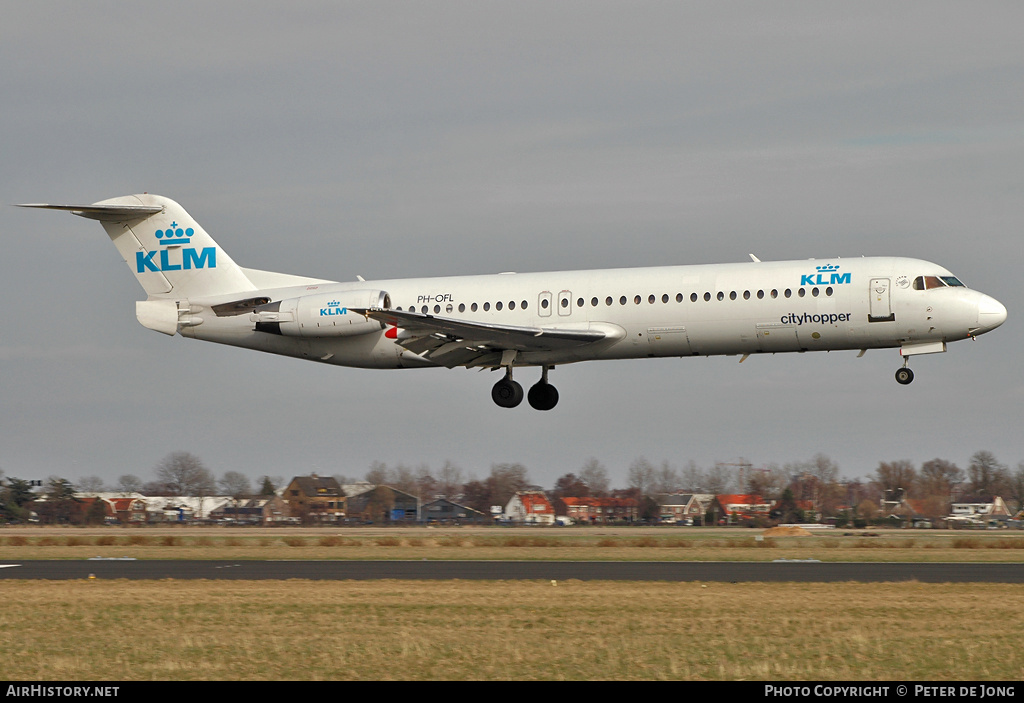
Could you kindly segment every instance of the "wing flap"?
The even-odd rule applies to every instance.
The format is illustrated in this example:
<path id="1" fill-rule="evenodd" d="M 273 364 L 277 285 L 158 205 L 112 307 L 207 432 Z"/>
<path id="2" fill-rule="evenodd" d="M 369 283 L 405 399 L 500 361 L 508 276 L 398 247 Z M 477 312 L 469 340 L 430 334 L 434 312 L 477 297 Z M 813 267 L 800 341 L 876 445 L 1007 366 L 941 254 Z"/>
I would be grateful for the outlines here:
<path id="1" fill-rule="evenodd" d="M 590 329 L 549 328 L 503 325 L 452 319 L 413 312 L 368 308 L 361 309 L 349 308 L 353 311 L 402 330 L 397 340 L 401 346 L 432 361 L 450 367 L 479 365 L 484 357 L 493 358 L 496 352 L 511 350 L 522 352 L 550 352 L 569 349 L 599 342 L 610 337 L 605 331 Z"/>

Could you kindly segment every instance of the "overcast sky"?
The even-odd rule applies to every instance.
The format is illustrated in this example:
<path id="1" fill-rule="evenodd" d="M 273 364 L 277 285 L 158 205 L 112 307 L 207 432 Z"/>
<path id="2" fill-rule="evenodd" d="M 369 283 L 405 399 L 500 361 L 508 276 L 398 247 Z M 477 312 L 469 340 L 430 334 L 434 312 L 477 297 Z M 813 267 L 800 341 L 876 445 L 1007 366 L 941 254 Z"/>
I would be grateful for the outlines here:
<path id="1" fill-rule="evenodd" d="M 1012 467 L 1024 459 L 1021 294 L 1024 205 L 1024 5 L 1018 2 L 703 3 L 691 2 L 374 2 L 0 2 L 0 242 L 0 298 L 5 306 L 0 336 L 0 471 L 23 478 L 138 475 L 148 480 L 160 459 L 176 449 L 197 454 L 215 473 L 364 475 L 371 462 L 439 467 L 446 460 L 481 478 L 493 463 L 519 462 L 545 487 L 595 456 L 622 487 L 630 462 L 786 464 L 828 454 L 846 477 L 867 476 L 882 460 L 947 458 L 963 467 L 982 448 Z M 895 254 L 933 260 L 1006 305 L 1010 319 L 996 332 L 911 361 L 917 381 L 905 388 L 892 379 L 901 362 L 897 350 L 759 356 L 598 362 L 558 367 L 550 374 L 562 397 L 552 412 L 499 409 L 489 398 L 496 373 L 446 369 L 379 371 L 338 368 L 157 334 L 136 323 L 133 303 L 145 295 L 97 223 L 62 213 L 13 209 L 19 202 L 87 203 L 146 190 L 180 202 L 240 265 L 339 280 L 719 262 Z M 538 373 L 523 369 L 516 377 L 528 387 Z"/>

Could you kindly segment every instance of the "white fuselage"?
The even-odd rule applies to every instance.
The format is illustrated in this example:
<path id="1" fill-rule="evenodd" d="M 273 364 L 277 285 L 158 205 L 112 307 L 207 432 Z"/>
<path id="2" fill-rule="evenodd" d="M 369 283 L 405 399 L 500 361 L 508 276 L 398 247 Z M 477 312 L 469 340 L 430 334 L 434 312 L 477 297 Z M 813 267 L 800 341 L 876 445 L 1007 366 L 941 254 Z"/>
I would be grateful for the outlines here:
<path id="1" fill-rule="evenodd" d="M 908 257 L 857 258 L 503 274 L 343 283 L 318 282 L 308 285 L 261 289 L 258 293 L 273 300 L 358 291 L 386 291 L 392 309 L 484 324 L 602 331 L 607 337 L 601 343 L 562 350 L 519 353 L 514 365 L 549 365 L 587 360 L 700 355 L 721 355 L 901 347 L 906 355 L 943 350 L 946 343 L 983 333 L 1003 323 L 1006 309 L 990 297 L 961 285 L 946 268 Z M 340 337 L 288 337 L 257 332 L 249 315 L 216 316 L 211 306 L 230 301 L 223 297 L 187 300 L 191 310 L 180 331 L 184 336 L 341 365 L 378 368 L 424 367 L 438 365 L 400 346 L 394 332 L 384 324 L 370 333 Z M 954 285 L 926 288 L 921 279 L 955 281 Z M 260 272 L 246 271 L 256 283 Z"/>

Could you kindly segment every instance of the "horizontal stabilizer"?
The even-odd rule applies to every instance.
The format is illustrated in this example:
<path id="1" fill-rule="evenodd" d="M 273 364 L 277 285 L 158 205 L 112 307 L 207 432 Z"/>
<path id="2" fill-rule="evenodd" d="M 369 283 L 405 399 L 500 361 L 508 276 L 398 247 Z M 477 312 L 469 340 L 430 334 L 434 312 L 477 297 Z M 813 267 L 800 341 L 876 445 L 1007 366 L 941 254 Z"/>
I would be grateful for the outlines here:
<path id="1" fill-rule="evenodd" d="M 97 204 L 85 205 L 28 204 L 19 204 L 18 207 L 47 209 L 67 211 L 79 216 L 91 219 L 108 222 L 121 222 L 136 219 L 140 219 L 162 211 L 164 207 L 158 206 L 132 205 L 101 205 Z"/>

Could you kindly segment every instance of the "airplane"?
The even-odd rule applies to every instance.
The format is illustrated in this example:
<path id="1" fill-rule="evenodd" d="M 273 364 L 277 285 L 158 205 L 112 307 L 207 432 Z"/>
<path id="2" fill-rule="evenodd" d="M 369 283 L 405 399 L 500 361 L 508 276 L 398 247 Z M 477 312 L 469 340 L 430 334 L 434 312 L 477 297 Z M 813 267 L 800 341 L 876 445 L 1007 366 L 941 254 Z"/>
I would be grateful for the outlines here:
<path id="1" fill-rule="evenodd" d="M 540 367 L 541 378 L 525 395 L 533 409 L 552 410 L 560 398 L 548 375 L 556 365 L 592 360 L 729 355 L 799 352 L 899 348 L 904 364 L 895 373 L 898 384 L 911 384 L 910 356 L 945 352 L 949 342 L 977 337 L 1002 325 L 1007 309 L 994 298 L 969 288 L 944 267 L 914 258 L 873 257 L 763 262 L 751 253 L 751 262 L 383 280 L 340 282 L 244 268 L 236 264 L 177 202 L 155 194 L 138 194 L 85 205 L 24 204 L 19 207 L 61 210 L 99 221 L 148 296 L 135 304 L 137 319 L 146 329 L 335 365 L 368 368 L 478 367 L 505 372 L 492 389 L 492 400 L 503 409 L 517 407 L 525 397 L 522 386 L 512 378 L 514 368 Z"/>

